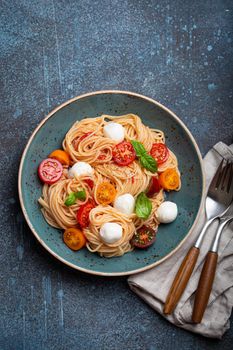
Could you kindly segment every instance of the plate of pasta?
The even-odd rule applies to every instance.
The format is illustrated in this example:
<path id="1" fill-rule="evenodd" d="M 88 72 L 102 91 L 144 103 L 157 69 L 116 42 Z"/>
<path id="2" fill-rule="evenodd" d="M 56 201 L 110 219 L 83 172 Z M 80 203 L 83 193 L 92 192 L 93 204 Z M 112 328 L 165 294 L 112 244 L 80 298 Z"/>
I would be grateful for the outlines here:
<path id="1" fill-rule="evenodd" d="M 201 156 L 197 145 L 191 133 L 175 114 L 159 103 L 147 97 L 135 93 L 120 91 L 100 91 L 80 96 L 66 102 L 54 110 L 39 124 L 26 145 L 20 164 L 18 181 L 20 202 L 26 220 L 31 230 L 39 241 L 52 255 L 66 264 L 78 270 L 89 273 L 108 276 L 127 275 L 144 271 L 160 263 L 174 252 L 190 233 L 198 217 L 203 197 L 204 182 Z"/>

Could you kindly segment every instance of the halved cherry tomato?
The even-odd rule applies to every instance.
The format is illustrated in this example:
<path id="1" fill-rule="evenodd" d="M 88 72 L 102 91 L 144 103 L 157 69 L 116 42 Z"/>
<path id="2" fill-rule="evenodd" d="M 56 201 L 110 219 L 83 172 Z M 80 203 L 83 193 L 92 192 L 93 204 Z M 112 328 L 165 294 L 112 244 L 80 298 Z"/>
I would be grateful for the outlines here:
<path id="1" fill-rule="evenodd" d="M 49 156 L 49 158 L 54 158 L 58 160 L 61 164 L 65 165 L 69 165 L 70 163 L 70 158 L 68 153 L 63 150 L 57 149 L 58 150 L 54 150 Z"/>
<path id="2" fill-rule="evenodd" d="M 76 215 L 77 221 L 82 228 L 84 228 L 88 226 L 90 221 L 89 218 L 89 214 L 91 210 L 95 207 L 95 204 L 93 200 L 89 200 L 88 202 L 83 205 L 80 206 L 77 212 L 77 217 Z"/>
<path id="3" fill-rule="evenodd" d="M 132 239 L 131 242 L 133 246 L 143 249 L 148 247 L 152 245 L 154 242 L 156 238 L 156 233 L 157 231 L 148 226 L 142 226 L 135 234 Z"/>
<path id="4" fill-rule="evenodd" d="M 88 184 L 87 185 L 91 188 L 89 189 L 93 189 L 94 185 L 94 181 L 91 179 L 85 179 L 84 182 Z"/>
<path id="5" fill-rule="evenodd" d="M 154 195 L 154 194 L 159 192 L 161 188 L 159 181 L 157 177 L 153 176 L 150 181 L 146 195 L 149 197 Z"/>
<path id="6" fill-rule="evenodd" d="M 158 165 L 163 164 L 168 159 L 169 155 L 169 151 L 165 144 L 161 143 L 154 143 L 152 146 L 150 153 L 153 158 L 157 161 Z"/>
<path id="7" fill-rule="evenodd" d="M 81 136 L 75 138 L 72 142 L 74 149 L 77 150 L 78 148 L 79 143 L 83 140 L 88 136 L 91 134 L 92 134 L 92 132 L 88 132 L 86 133 Z"/>
<path id="8" fill-rule="evenodd" d="M 69 228 L 65 230 L 63 236 L 64 243 L 71 249 L 75 251 L 79 250 L 86 245 L 86 238 L 81 230 L 74 228 Z"/>
<path id="9" fill-rule="evenodd" d="M 168 169 L 167 169 L 159 175 L 159 182 L 162 188 L 169 191 L 170 190 L 174 190 L 178 188 L 180 183 L 180 180 L 178 172 L 174 168 L 170 168 Z"/>
<path id="10" fill-rule="evenodd" d="M 125 166 L 128 165 L 134 161 L 136 157 L 136 154 L 134 149 L 131 143 L 126 141 L 124 141 L 120 143 L 116 145 L 115 145 L 112 151 L 113 159 L 114 162 L 121 166 Z"/>
<path id="11" fill-rule="evenodd" d="M 115 198 L 116 194 L 116 190 L 114 186 L 108 182 L 104 182 L 97 186 L 96 199 L 99 205 L 100 204 L 106 205 L 112 203 Z"/>
<path id="12" fill-rule="evenodd" d="M 61 177 L 63 172 L 63 168 L 62 165 L 57 159 L 47 158 L 41 162 L 38 169 L 38 173 L 39 177 L 41 180 L 43 182 L 50 185 L 58 181 Z"/>

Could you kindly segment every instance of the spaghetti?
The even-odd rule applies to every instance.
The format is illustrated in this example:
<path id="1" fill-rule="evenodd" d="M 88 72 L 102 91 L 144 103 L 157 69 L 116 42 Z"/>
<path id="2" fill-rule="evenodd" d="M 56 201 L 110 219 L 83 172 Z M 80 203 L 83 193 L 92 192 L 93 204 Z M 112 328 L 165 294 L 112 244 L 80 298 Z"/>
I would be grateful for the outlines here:
<path id="1" fill-rule="evenodd" d="M 96 252 L 105 257 L 120 256 L 134 249 L 130 241 L 137 230 L 146 224 L 156 230 L 159 222 L 156 216 L 157 209 L 164 200 L 164 188 L 160 189 L 149 198 L 153 208 L 148 218 L 143 220 L 134 213 L 127 215 L 114 207 L 114 202 L 105 206 L 97 201 L 98 185 L 106 181 L 114 186 L 118 196 L 128 193 L 136 199 L 140 193 L 146 192 L 152 178 L 159 179 L 160 174 L 169 169 L 175 170 L 179 180 L 174 190 L 179 190 L 181 185 L 177 159 L 174 153 L 170 149 L 166 161 L 158 163 L 158 169 L 156 173 L 142 166 L 139 156 L 127 166 L 121 166 L 114 161 L 113 148 L 120 142 L 105 136 L 104 127 L 110 122 L 119 123 L 124 129 L 124 140 L 129 143 L 133 140 L 137 140 L 149 155 L 154 144 L 165 144 L 164 133 L 160 130 L 150 128 L 144 125 L 139 117 L 133 114 L 118 116 L 103 115 L 95 118 L 88 118 L 75 122 L 65 136 L 63 143 L 63 150 L 70 156 L 70 166 L 82 162 L 88 163 L 94 169 L 92 174 L 82 174 L 71 178 L 67 165 L 63 165 L 63 172 L 61 178 L 56 182 L 52 184 L 45 183 L 39 201 L 44 216 L 49 225 L 59 229 L 66 229 L 79 226 L 77 220 L 77 212 L 86 205 L 91 202 L 95 204 L 88 214 L 88 225 L 82 229 L 87 240 L 86 247 L 91 252 Z M 119 224 L 122 228 L 122 237 L 114 243 L 106 243 L 101 237 L 99 232 L 102 225 L 109 222 Z M 85 199 L 78 199 L 68 207 L 65 203 L 67 196 L 85 190 Z"/>

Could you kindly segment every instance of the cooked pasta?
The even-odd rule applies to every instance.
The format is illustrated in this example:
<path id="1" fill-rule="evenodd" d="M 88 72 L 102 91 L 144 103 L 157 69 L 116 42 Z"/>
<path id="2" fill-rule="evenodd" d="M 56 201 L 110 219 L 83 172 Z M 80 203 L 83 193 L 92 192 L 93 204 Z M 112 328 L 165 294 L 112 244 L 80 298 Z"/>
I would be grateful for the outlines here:
<path id="1" fill-rule="evenodd" d="M 137 210 L 127 214 L 115 207 L 114 200 L 124 194 L 132 195 L 136 200 L 141 193 L 146 193 L 151 183 L 152 178 L 158 180 L 161 174 L 161 183 L 166 182 L 165 174 L 168 169 L 176 181 L 172 189 L 179 191 L 181 185 L 177 159 L 174 153 L 165 146 L 165 138 L 162 131 L 145 126 L 137 115 L 129 114 L 120 116 L 103 115 L 95 118 L 86 118 L 76 122 L 68 131 L 63 141 L 63 149 L 70 158 L 69 168 L 64 162 L 61 177 L 54 183 L 44 180 L 42 195 L 39 199 L 43 214 L 49 225 L 64 230 L 81 226 L 83 232 L 86 238 L 86 246 L 89 251 L 104 257 L 120 256 L 133 250 L 132 239 L 136 231 L 142 227 L 147 226 L 156 231 L 159 223 L 156 213 L 158 208 L 164 200 L 164 189 L 170 190 L 164 186 L 150 195 L 149 202 L 152 209 L 148 217 L 144 218 L 137 215 Z M 116 223 L 121 229 L 121 238 L 113 242 L 104 239 L 100 234 L 101 227 L 107 223 Z M 120 124 L 124 131 L 124 141 L 120 141 L 113 137 L 106 136 L 106 126 L 112 122 Z M 154 147 L 156 156 L 161 143 L 166 151 L 163 159 L 157 162 L 157 171 L 140 158 L 150 157 L 156 165 L 152 151 Z M 124 156 L 123 161 L 116 152 L 117 146 L 123 142 L 126 152 L 120 153 L 120 157 Z M 131 140 L 136 140 L 141 148 L 141 155 L 132 147 Z M 104 191 L 99 193 L 99 184 L 103 184 Z M 129 160 L 133 153 L 135 158 Z M 109 196 L 111 191 L 114 197 Z M 62 159 L 57 158 L 62 164 Z M 67 198 L 72 201 L 67 203 Z M 88 206 L 89 212 L 85 211 Z M 126 166 L 125 161 L 129 162 Z"/>
<path id="2" fill-rule="evenodd" d="M 116 211 L 113 207 L 109 206 L 104 207 L 100 205 L 90 212 L 90 223 L 89 228 L 83 229 L 88 241 L 87 245 L 88 249 L 92 252 L 98 252 L 101 256 L 110 257 L 116 256 L 120 256 L 127 252 L 132 250 L 131 246 L 130 241 L 135 231 L 135 227 L 132 218 Z M 107 222 L 113 222 L 117 223 L 121 225 L 123 230 L 123 234 L 121 239 L 115 243 L 109 244 L 105 243 L 99 239 L 99 231 L 101 226 Z"/>

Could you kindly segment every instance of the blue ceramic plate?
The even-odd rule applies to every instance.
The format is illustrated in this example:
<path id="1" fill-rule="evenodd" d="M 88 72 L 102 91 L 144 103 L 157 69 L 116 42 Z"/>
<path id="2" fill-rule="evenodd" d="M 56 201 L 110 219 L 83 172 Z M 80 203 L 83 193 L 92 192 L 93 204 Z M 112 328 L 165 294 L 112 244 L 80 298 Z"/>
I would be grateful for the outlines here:
<path id="1" fill-rule="evenodd" d="M 41 244 L 55 257 L 66 264 L 78 270 L 99 275 L 127 275 L 146 270 L 160 263 L 174 253 L 178 247 L 190 233 L 198 217 L 203 196 L 203 174 L 201 156 L 197 144 L 189 131 L 175 114 L 154 100 L 134 93 L 121 91 L 100 91 L 80 96 L 66 102 L 51 112 L 40 124 L 36 129 L 29 140 L 22 157 L 19 172 L 19 193 L 21 205 L 26 220 L 32 231 Z M 71 251 L 62 241 L 62 231 L 50 227 L 43 218 L 37 200 L 41 194 L 42 187 L 37 176 L 37 168 L 40 162 L 54 149 L 60 148 L 63 138 L 68 130 L 76 120 L 80 120 L 86 117 L 96 117 L 102 114 L 120 115 L 131 113 L 139 115 L 144 123 L 150 127 L 164 130 L 168 147 L 172 149 L 177 156 L 182 177 L 182 187 L 180 191 L 169 193 L 166 198 L 178 204 L 179 215 L 173 223 L 165 225 L 160 225 L 155 244 L 146 250 L 135 250 L 123 256 L 109 259 L 100 257 L 96 254 L 91 253 L 86 249 L 76 252 Z"/>

